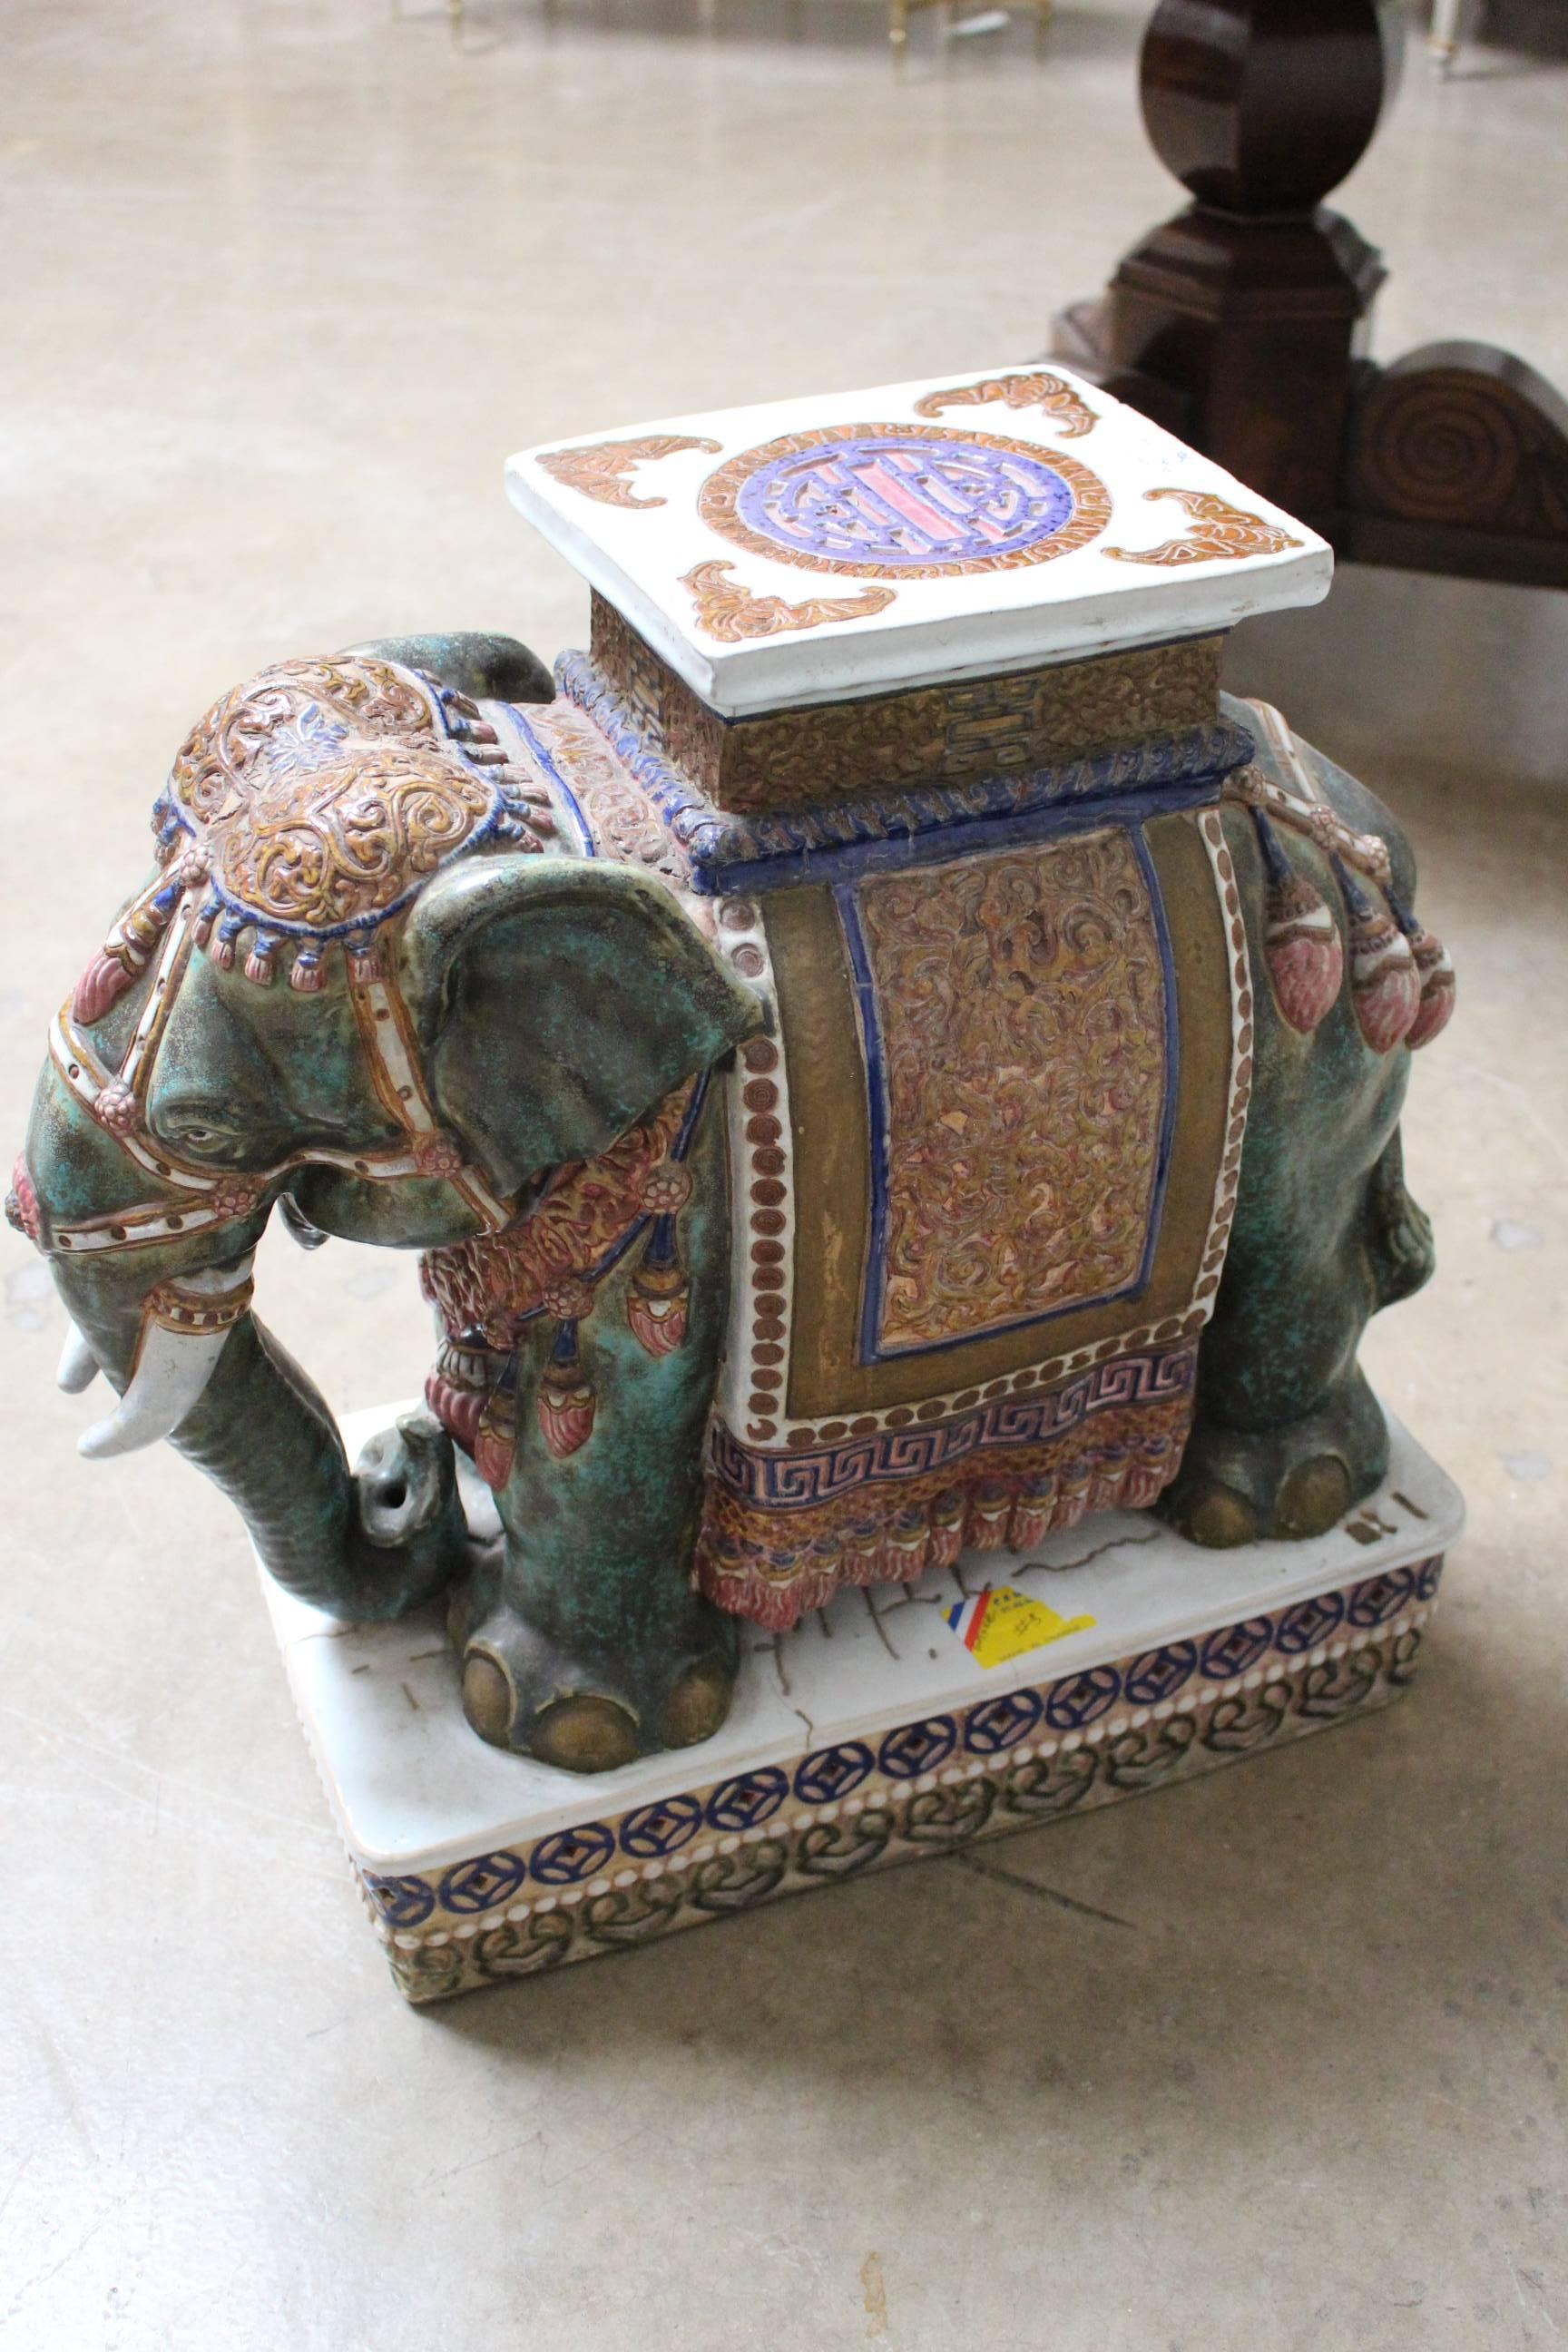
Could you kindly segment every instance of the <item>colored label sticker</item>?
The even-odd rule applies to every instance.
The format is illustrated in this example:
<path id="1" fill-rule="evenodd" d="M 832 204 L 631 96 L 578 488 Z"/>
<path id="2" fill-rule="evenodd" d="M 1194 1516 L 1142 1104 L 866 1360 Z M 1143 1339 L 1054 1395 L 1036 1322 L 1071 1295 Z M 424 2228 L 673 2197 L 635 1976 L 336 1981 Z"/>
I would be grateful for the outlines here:
<path id="1" fill-rule="evenodd" d="M 1048 1605 L 1010 1587 L 990 1588 L 944 1612 L 946 1621 L 982 1668 L 992 1668 L 1025 1653 L 1095 1626 L 1094 1617 L 1085 1614 L 1066 1618 Z"/>

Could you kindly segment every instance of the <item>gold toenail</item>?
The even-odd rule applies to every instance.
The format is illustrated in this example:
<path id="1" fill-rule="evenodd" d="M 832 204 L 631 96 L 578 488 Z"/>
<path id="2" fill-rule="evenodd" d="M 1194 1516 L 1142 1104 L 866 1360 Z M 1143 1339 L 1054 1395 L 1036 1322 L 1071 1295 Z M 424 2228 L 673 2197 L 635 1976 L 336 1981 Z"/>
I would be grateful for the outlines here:
<path id="1" fill-rule="evenodd" d="M 1278 1532 L 1284 1538 L 1298 1539 L 1317 1536 L 1332 1528 L 1350 1509 L 1352 1498 L 1349 1471 L 1338 1455 L 1322 1454 L 1298 1465 L 1287 1475 L 1280 1487 L 1276 1506 Z"/>
<path id="2" fill-rule="evenodd" d="M 1259 1532 L 1256 1513 L 1246 1498 L 1226 1486 L 1215 1484 L 1200 1488 L 1194 1499 L 1177 1508 L 1177 1521 L 1191 1540 L 1205 1548 L 1229 1549 L 1256 1540 Z"/>
<path id="3" fill-rule="evenodd" d="M 729 1712 L 735 1677 L 718 1658 L 710 1658 L 688 1670 L 677 1683 L 667 1704 L 664 1717 L 664 1737 L 667 1747 L 681 1748 L 710 1738 L 722 1725 Z"/>
<path id="4" fill-rule="evenodd" d="M 574 1772 L 588 1774 L 611 1770 L 634 1759 L 638 1749 L 637 1721 L 628 1709 L 607 1696 L 587 1694 L 558 1698 L 537 1714 L 530 1744 L 531 1751 L 538 1759 Z"/>
<path id="5" fill-rule="evenodd" d="M 487 1741 L 500 1747 L 508 1746 L 508 1736 L 514 1711 L 514 1699 L 510 1681 L 497 1659 L 476 1648 L 469 1652 L 464 1665 L 463 1699 L 465 1714 L 471 1727 Z"/>

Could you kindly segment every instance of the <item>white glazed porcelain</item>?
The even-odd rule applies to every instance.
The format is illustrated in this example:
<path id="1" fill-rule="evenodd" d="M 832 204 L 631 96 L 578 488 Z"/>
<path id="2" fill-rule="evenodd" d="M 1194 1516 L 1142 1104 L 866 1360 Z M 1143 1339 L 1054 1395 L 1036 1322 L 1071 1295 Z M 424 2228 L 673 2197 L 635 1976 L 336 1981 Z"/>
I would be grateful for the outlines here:
<path id="1" fill-rule="evenodd" d="M 733 1711 L 713 1739 L 586 1779 L 485 1746 L 461 1715 L 457 1663 L 437 1607 L 391 1623 L 344 1627 L 261 1579 L 300 1717 L 346 1844 L 361 1871 L 390 1878 L 432 1872 L 503 1849 L 527 1850 L 552 1834 L 772 1767 L 792 1771 L 809 1755 L 848 1741 L 878 1743 L 900 1726 L 952 1715 L 1056 1678 L 1074 1677 L 1133 1656 L 1272 1615 L 1314 1595 L 1361 1587 L 1440 1555 L 1463 1526 L 1458 1491 L 1390 1414 L 1391 1467 L 1384 1486 L 1330 1534 L 1300 1542 L 1264 1542 L 1225 1551 L 1200 1550 L 1145 1513 L 1107 1513 L 1045 1538 L 1026 1559 L 971 1553 L 913 1586 L 847 1591 L 779 1638 L 750 1625 Z M 1090 1616 L 1093 1626 L 984 1669 L 946 1622 L 946 1612 L 987 1584 L 1010 1586 L 1047 1603 L 1064 1620 Z M 343 1423 L 349 1457 L 407 1406 L 359 1412 Z M 463 1462 L 464 1496 L 473 1525 L 494 1524 L 491 1498 Z M 1201 1672 L 1187 1695 L 1208 1685 Z"/>
<path id="2" fill-rule="evenodd" d="M 1228 628 L 1247 615 L 1319 602 L 1330 586 L 1333 557 L 1325 541 L 1133 410 L 1064 370 L 1007 369 L 661 420 L 522 450 L 507 463 L 510 499 L 709 704 L 728 717 L 1068 659 Z M 758 456 L 792 438 L 801 449 Z"/>

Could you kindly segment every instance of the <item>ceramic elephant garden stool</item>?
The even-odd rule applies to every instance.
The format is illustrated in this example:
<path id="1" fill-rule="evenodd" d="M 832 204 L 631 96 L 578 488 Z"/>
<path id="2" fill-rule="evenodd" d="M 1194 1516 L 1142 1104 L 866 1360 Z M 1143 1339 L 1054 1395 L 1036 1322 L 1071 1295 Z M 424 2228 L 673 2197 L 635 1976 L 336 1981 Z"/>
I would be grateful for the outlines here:
<path id="1" fill-rule="evenodd" d="M 1199 1547 L 1321 1535 L 1384 1476 L 1386 1430 L 1355 1357 L 1367 1317 L 1426 1279 L 1430 1237 L 1402 1181 L 1397 1121 L 1411 1055 L 1447 1017 L 1453 974 L 1415 914 L 1410 850 L 1380 803 L 1264 708 L 1219 694 L 1223 637 L 1237 619 L 1324 593 L 1331 556 L 1312 534 L 1088 385 L 1026 372 L 717 415 L 526 453 L 509 470 L 513 499 L 589 576 L 592 646 L 549 674 L 510 639 L 395 639 L 269 668 L 216 704 L 183 743 L 155 811 L 156 859 L 57 1020 L 10 1209 L 51 1265 L 74 1324 L 65 1385 L 104 1372 L 120 1401 L 81 1444 L 100 1456 L 164 1435 L 233 1496 L 274 1579 L 344 1619 L 385 1619 L 447 1593 L 468 1721 L 489 1742 L 584 1774 L 710 1738 L 731 1704 L 740 1620 L 784 1629 L 847 1585 L 912 1584 L 966 1549 L 1018 1553 L 1102 1507 L 1158 1508 Z M 331 1414 L 250 1310 L 252 1255 L 274 1209 L 297 1231 L 416 1249 L 442 1332 L 427 1402 L 349 1468 Z M 496 1495 L 500 1538 L 471 1539 L 456 1491 L 454 1441 Z"/>

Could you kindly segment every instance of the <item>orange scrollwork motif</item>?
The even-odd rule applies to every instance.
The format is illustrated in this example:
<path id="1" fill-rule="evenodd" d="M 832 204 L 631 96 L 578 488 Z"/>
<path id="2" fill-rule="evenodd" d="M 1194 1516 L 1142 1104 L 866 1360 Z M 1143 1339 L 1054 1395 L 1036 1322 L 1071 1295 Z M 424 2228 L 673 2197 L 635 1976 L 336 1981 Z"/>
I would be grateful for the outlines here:
<path id="1" fill-rule="evenodd" d="M 628 509 L 651 509 L 668 504 L 663 497 L 637 497 L 629 479 L 636 467 L 691 449 L 716 455 L 722 445 L 708 438 L 670 435 L 659 435 L 577 446 L 542 455 L 537 462 L 554 480 L 600 503 Z"/>
<path id="2" fill-rule="evenodd" d="M 916 415 L 934 419 L 953 407 L 987 404 L 1000 401 L 1015 410 L 1041 406 L 1062 437 L 1080 437 L 1093 429 L 1098 417 L 1071 385 L 1051 373 L 1006 373 L 965 386 L 929 393 L 915 403 Z"/>
<path id="3" fill-rule="evenodd" d="M 380 913 L 460 845 L 489 814 L 493 796 L 479 778 L 465 773 L 458 760 L 406 745 L 347 746 L 328 772 L 274 772 L 250 803 L 239 825 L 216 824 L 209 837 L 214 876 L 228 897 L 264 918 L 319 930 Z"/>
<path id="4" fill-rule="evenodd" d="M 854 595 L 807 599 L 795 604 L 776 596 L 758 596 L 740 583 L 724 577 L 734 569 L 731 562 L 721 560 L 701 562 L 683 576 L 681 583 L 693 594 L 698 625 L 706 634 L 728 644 L 868 616 L 884 609 L 895 600 L 895 590 L 874 586 Z"/>
<path id="5" fill-rule="evenodd" d="M 1051 847 L 1031 847 L 863 883 L 857 897 L 881 1030 L 887 1088 L 886 1247 L 877 1333 L 883 1351 L 925 1348 L 1120 1292 L 1135 1279 L 1143 1255 L 1157 1178 L 1166 1075 L 1163 969 L 1149 889 L 1127 833 L 1117 827 Z"/>
<path id="6" fill-rule="evenodd" d="M 366 656 L 281 664 L 221 700 L 186 737 L 171 771 L 167 797 L 199 835 L 206 868 L 223 898 L 259 919 L 317 931 L 375 918 L 487 822 L 496 800 L 490 782 L 438 734 L 431 703 L 415 677 Z"/>
<path id="7" fill-rule="evenodd" d="M 1192 528 L 1182 537 L 1170 539 L 1147 551 L 1133 551 L 1119 547 L 1109 547 L 1103 551 L 1113 560 L 1170 567 L 1221 559 L 1242 559 L 1279 553 L 1303 543 L 1280 527 L 1237 507 L 1215 494 L 1174 488 L 1158 488 L 1144 492 L 1146 499 L 1173 498 L 1178 500 L 1191 520 Z"/>
<path id="8" fill-rule="evenodd" d="M 312 705 L 322 706 L 360 738 L 419 739 L 433 746 L 437 739 L 430 703 L 412 678 L 384 662 L 362 656 L 300 659 L 277 665 L 232 690 L 205 714 L 182 743 L 170 771 L 168 792 L 198 828 L 236 811 L 259 772 L 258 762 L 268 767 L 278 756 L 280 730 L 298 730 Z M 308 764 L 302 742 L 296 748 L 295 765 Z"/>
<path id="9" fill-rule="evenodd" d="M 593 1267 L 640 1216 L 682 1206 L 687 1189 L 679 1181 L 687 1172 L 668 1159 L 693 1091 L 686 1081 L 595 1160 L 569 1165 L 532 1207 L 500 1232 L 489 1232 L 425 1253 L 419 1264 L 423 1294 L 437 1309 L 449 1337 L 476 1331 L 492 1347 L 510 1349 L 521 1323 L 541 1309 L 576 1316 L 592 1311 L 596 1280 Z"/>

